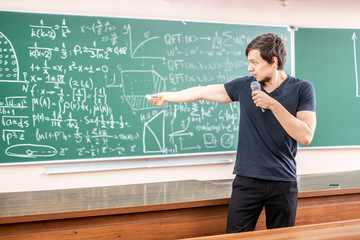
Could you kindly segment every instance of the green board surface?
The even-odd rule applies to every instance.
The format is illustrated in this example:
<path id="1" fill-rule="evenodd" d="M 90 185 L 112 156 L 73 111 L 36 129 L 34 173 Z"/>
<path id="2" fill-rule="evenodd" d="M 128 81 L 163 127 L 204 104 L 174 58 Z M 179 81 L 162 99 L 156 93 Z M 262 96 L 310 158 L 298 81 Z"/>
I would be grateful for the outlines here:
<path id="1" fill-rule="evenodd" d="M 295 34 L 295 62 L 296 76 L 308 80 L 313 83 L 316 92 L 317 102 L 317 126 L 314 138 L 309 147 L 330 147 L 353 146 L 360 146 L 360 127 L 359 123 L 360 115 L 360 97 L 358 73 L 360 69 L 359 64 L 360 53 L 359 44 L 360 29 L 330 29 L 300 28 Z"/>
<path id="2" fill-rule="evenodd" d="M 280 35 L 285 41 L 290 60 L 290 32 L 284 27 L 254 26 L 245 25 L 105 17 L 6 12 L 0 12 L 0 111 L 1 119 L 0 162 L 6 164 L 51 161 L 90 160 L 132 158 L 141 158 L 187 154 L 231 152 L 236 150 L 240 109 L 236 103 L 228 104 L 221 104 L 204 101 L 189 103 L 169 103 L 162 107 L 153 106 L 146 100 L 146 95 L 164 91 L 175 91 L 194 86 L 223 83 L 241 76 L 248 75 L 246 58 L 244 52 L 246 45 L 255 37 L 263 33 L 272 32 Z M 290 72 L 289 59 L 285 71 Z"/>

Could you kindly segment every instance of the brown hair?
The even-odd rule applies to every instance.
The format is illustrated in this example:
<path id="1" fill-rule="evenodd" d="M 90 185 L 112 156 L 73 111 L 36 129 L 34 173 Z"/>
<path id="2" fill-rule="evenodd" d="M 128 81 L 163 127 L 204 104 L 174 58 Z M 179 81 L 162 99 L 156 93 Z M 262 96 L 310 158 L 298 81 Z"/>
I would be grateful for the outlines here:
<path id="1" fill-rule="evenodd" d="M 278 59 L 278 70 L 284 70 L 284 66 L 286 61 L 286 55 L 287 55 L 284 42 L 283 41 L 278 35 L 271 33 L 267 33 L 269 34 L 264 34 L 257 37 L 249 43 L 246 49 L 245 53 L 246 57 L 250 51 L 256 49 L 260 51 L 260 56 L 266 61 L 271 64 L 272 62 L 272 58 L 275 57 Z"/>

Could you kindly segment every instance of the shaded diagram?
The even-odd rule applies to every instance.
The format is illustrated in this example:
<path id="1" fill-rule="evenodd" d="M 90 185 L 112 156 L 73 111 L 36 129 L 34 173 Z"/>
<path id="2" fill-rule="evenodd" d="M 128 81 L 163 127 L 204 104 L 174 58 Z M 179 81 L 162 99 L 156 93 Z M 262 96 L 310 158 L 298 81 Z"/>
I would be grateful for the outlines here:
<path id="1" fill-rule="evenodd" d="M 23 83 L 26 81 L 19 81 L 19 64 L 14 47 L 8 38 L 0 31 L 0 83 L 10 82 L 11 83 Z M 51 146 L 27 143 L 23 144 L 18 144 L 9 146 L 5 151 L 6 156 L 24 158 L 30 158 L 51 157 L 57 155 L 57 150 Z M 16 115 L 14 110 L 28 108 L 26 102 L 27 96 L 0 96 L 5 98 L 5 103 L 0 104 L 0 108 L 7 109 L 13 109 L 14 111 L 12 114 L 4 113 L 2 117 L 2 126 L 7 126 L 4 121 L 11 122 L 24 121 L 30 117 L 26 116 L 22 116 Z M 13 135 L 24 137 L 25 131 L 22 126 L 19 126 L 20 129 L 9 129 L 3 128 L 2 133 L 3 139 L 7 145 L 10 145 L 10 140 Z M 26 73 L 24 73 L 24 80 L 26 77 Z"/>
<path id="2" fill-rule="evenodd" d="M 0 81 L 3 82 L 12 82 L 19 81 L 19 66 L 16 54 L 13 46 L 7 37 L 1 32 L 0 33 Z"/>
<path id="3" fill-rule="evenodd" d="M 165 153 L 165 110 L 163 110 L 152 118 L 147 122 L 145 122 L 143 132 L 143 152 L 146 153 Z"/>
<path id="4" fill-rule="evenodd" d="M 121 73 L 123 92 L 124 97 L 130 106 L 133 110 L 142 110 L 161 107 L 154 105 L 150 103 L 146 97 L 147 94 L 157 93 L 166 91 L 165 83 L 165 79 L 159 75 L 156 71 L 152 70 L 131 70 L 127 71 L 122 71 Z"/>

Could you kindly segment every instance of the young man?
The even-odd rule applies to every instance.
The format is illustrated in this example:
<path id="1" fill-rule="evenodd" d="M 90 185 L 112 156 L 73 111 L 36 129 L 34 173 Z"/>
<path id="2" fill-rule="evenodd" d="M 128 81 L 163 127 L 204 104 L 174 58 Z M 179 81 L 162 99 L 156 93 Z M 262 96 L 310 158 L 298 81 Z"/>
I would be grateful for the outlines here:
<path id="1" fill-rule="evenodd" d="M 236 79 L 225 84 L 212 85 L 195 87 L 176 92 L 166 92 L 153 95 L 150 101 L 156 105 L 162 105 L 168 102 L 189 102 L 201 99 L 225 103 L 239 101 L 241 111 L 238 147 L 234 172 L 236 176 L 233 182 L 233 188 L 229 207 L 227 227 L 227 233 L 255 230 L 254 229 L 261 211 L 265 207 L 267 229 L 274 228 L 293 226 L 295 222 L 298 195 L 295 156 L 297 151 L 297 141 L 306 146 L 311 142 L 314 134 L 316 124 L 315 105 L 315 94 L 312 84 L 306 81 L 285 75 L 284 66 L 286 59 L 286 51 L 285 46 L 281 38 L 274 34 L 264 34 L 254 39 L 246 48 L 246 55 L 249 62 L 248 71 L 254 75 Z M 260 91 L 252 91 L 250 85 L 255 81 L 259 82 L 261 86 Z"/>

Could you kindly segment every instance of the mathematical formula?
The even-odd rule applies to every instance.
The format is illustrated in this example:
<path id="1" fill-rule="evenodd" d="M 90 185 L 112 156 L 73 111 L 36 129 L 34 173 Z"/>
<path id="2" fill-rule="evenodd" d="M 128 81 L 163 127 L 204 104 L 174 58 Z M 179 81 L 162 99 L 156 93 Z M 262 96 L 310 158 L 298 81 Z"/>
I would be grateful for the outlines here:
<path id="1" fill-rule="evenodd" d="M 22 23 L 24 41 L 19 41 L 13 37 L 12 29 L 0 29 L 0 79 L 1 93 L 0 102 L 2 155 L 7 155 L 8 162 L 79 159 L 174 154 L 236 150 L 240 111 L 238 104 L 222 104 L 204 101 L 188 103 L 169 103 L 162 107 L 154 106 L 147 100 L 146 95 L 166 91 L 175 91 L 194 86 L 223 83 L 245 74 L 247 70 L 247 63 L 244 53 L 244 48 L 253 36 L 243 31 L 234 31 L 233 26 L 227 25 L 198 32 L 188 24 L 177 22 L 170 22 L 170 27 L 146 26 L 140 22 L 124 19 L 111 19 L 91 17 L 60 16 L 51 20 L 41 16 L 33 15 L 30 22 Z M 180 24 L 184 25 L 180 31 L 173 27 Z"/>

